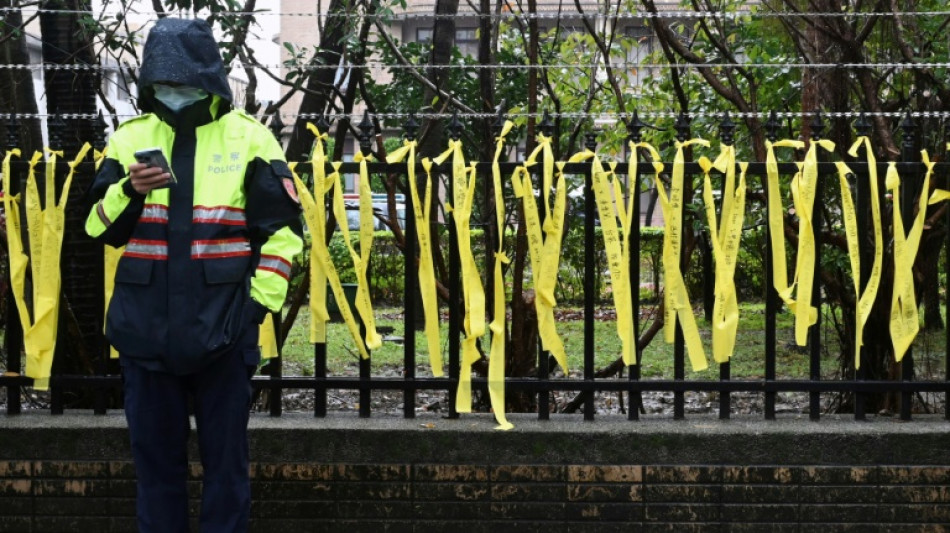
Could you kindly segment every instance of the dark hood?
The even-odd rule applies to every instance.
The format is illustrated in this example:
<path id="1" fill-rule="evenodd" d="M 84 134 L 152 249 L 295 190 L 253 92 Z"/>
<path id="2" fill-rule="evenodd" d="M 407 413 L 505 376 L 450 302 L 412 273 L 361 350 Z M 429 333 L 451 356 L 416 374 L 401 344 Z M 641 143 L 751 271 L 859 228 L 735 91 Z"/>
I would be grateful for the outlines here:
<path id="1" fill-rule="evenodd" d="M 232 96 L 217 42 L 210 27 L 203 19 L 181 19 L 165 17 L 159 20 L 149 33 L 145 44 L 138 83 L 139 89 L 139 108 L 144 112 L 152 112 L 157 110 L 152 85 L 156 83 L 172 82 L 202 89 L 225 100 L 230 104 Z"/>

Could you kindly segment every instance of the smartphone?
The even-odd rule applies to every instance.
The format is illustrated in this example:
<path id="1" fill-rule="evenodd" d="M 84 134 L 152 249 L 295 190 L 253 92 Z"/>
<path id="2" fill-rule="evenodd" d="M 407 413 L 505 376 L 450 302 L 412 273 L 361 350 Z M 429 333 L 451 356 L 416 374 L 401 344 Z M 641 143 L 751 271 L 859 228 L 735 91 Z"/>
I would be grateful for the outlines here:
<path id="1" fill-rule="evenodd" d="M 163 172 L 170 174 L 169 184 L 177 183 L 177 180 L 161 148 L 155 147 L 136 151 L 134 156 L 139 163 L 145 164 L 150 167 L 156 167 L 161 168 Z"/>

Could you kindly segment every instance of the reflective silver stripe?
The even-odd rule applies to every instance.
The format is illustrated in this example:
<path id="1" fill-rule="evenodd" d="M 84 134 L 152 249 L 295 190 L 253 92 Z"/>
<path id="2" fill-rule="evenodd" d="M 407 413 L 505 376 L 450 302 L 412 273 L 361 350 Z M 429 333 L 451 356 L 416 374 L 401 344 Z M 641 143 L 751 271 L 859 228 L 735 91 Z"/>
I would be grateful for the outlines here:
<path id="1" fill-rule="evenodd" d="M 140 222 L 161 223 L 168 223 L 168 207 L 160 204 L 146 204 L 144 207 L 139 219 Z"/>
<path id="2" fill-rule="evenodd" d="M 251 249 L 250 242 L 244 239 L 209 240 L 194 241 L 191 250 L 191 257 L 195 259 L 246 256 L 251 254 Z"/>
<path id="3" fill-rule="evenodd" d="M 237 208 L 226 206 L 217 206 L 213 207 L 203 206 L 195 206 L 193 210 L 193 223 L 210 223 L 228 225 L 244 225 L 246 221 L 244 210 Z"/>
<path id="4" fill-rule="evenodd" d="M 112 223 L 111 219 L 107 215 L 104 208 L 103 201 L 98 201 L 96 208 L 97 215 L 102 223 L 108 228 Z"/>
<path id="5" fill-rule="evenodd" d="M 168 247 L 165 241 L 152 240 L 130 239 L 127 244 L 123 255 L 125 256 L 149 259 L 163 260 L 167 259 L 168 253 Z"/>
<path id="6" fill-rule="evenodd" d="M 258 265 L 258 269 L 276 273 L 285 279 L 289 280 L 291 273 L 291 264 L 282 257 L 270 255 L 261 255 L 260 261 Z"/>

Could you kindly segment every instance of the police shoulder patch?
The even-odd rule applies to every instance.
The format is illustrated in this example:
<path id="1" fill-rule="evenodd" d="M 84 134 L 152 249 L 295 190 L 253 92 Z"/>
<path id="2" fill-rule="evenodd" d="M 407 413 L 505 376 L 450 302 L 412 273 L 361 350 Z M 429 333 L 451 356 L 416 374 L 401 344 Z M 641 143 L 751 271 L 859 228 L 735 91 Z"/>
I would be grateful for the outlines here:
<path id="1" fill-rule="evenodd" d="M 292 201 L 299 205 L 300 202 L 299 197 L 298 197 L 295 185 L 292 179 L 286 177 L 281 179 L 282 184 L 285 191 Z"/>

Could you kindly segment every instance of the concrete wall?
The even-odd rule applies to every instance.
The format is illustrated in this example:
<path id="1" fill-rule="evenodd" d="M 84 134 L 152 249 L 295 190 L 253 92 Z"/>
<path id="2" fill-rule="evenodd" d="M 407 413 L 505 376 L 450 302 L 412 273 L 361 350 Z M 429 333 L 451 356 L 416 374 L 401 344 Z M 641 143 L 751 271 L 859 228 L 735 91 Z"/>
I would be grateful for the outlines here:
<path id="1" fill-rule="evenodd" d="M 946 531 L 950 522 L 950 424 L 941 419 L 919 419 L 906 424 L 887 417 L 864 423 L 826 418 L 816 423 L 801 418 L 775 421 L 692 418 L 684 421 L 603 419 L 587 424 L 578 417 L 555 417 L 547 423 L 513 415 L 515 430 L 498 432 L 489 417 L 393 419 L 360 419 L 348 414 L 319 420 L 302 414 L 275 418 L 252 416 L 253 531 L 485 531 L 604 532 L 621 531 Z M 134 531 L 134 470 L 130 461 L 124 420 L 120 414 L 51 416 L 44 413 L 0 418 L 0 531 Z M 196 511 L 201 468 L 195 463 L 191 470 Z"/>

